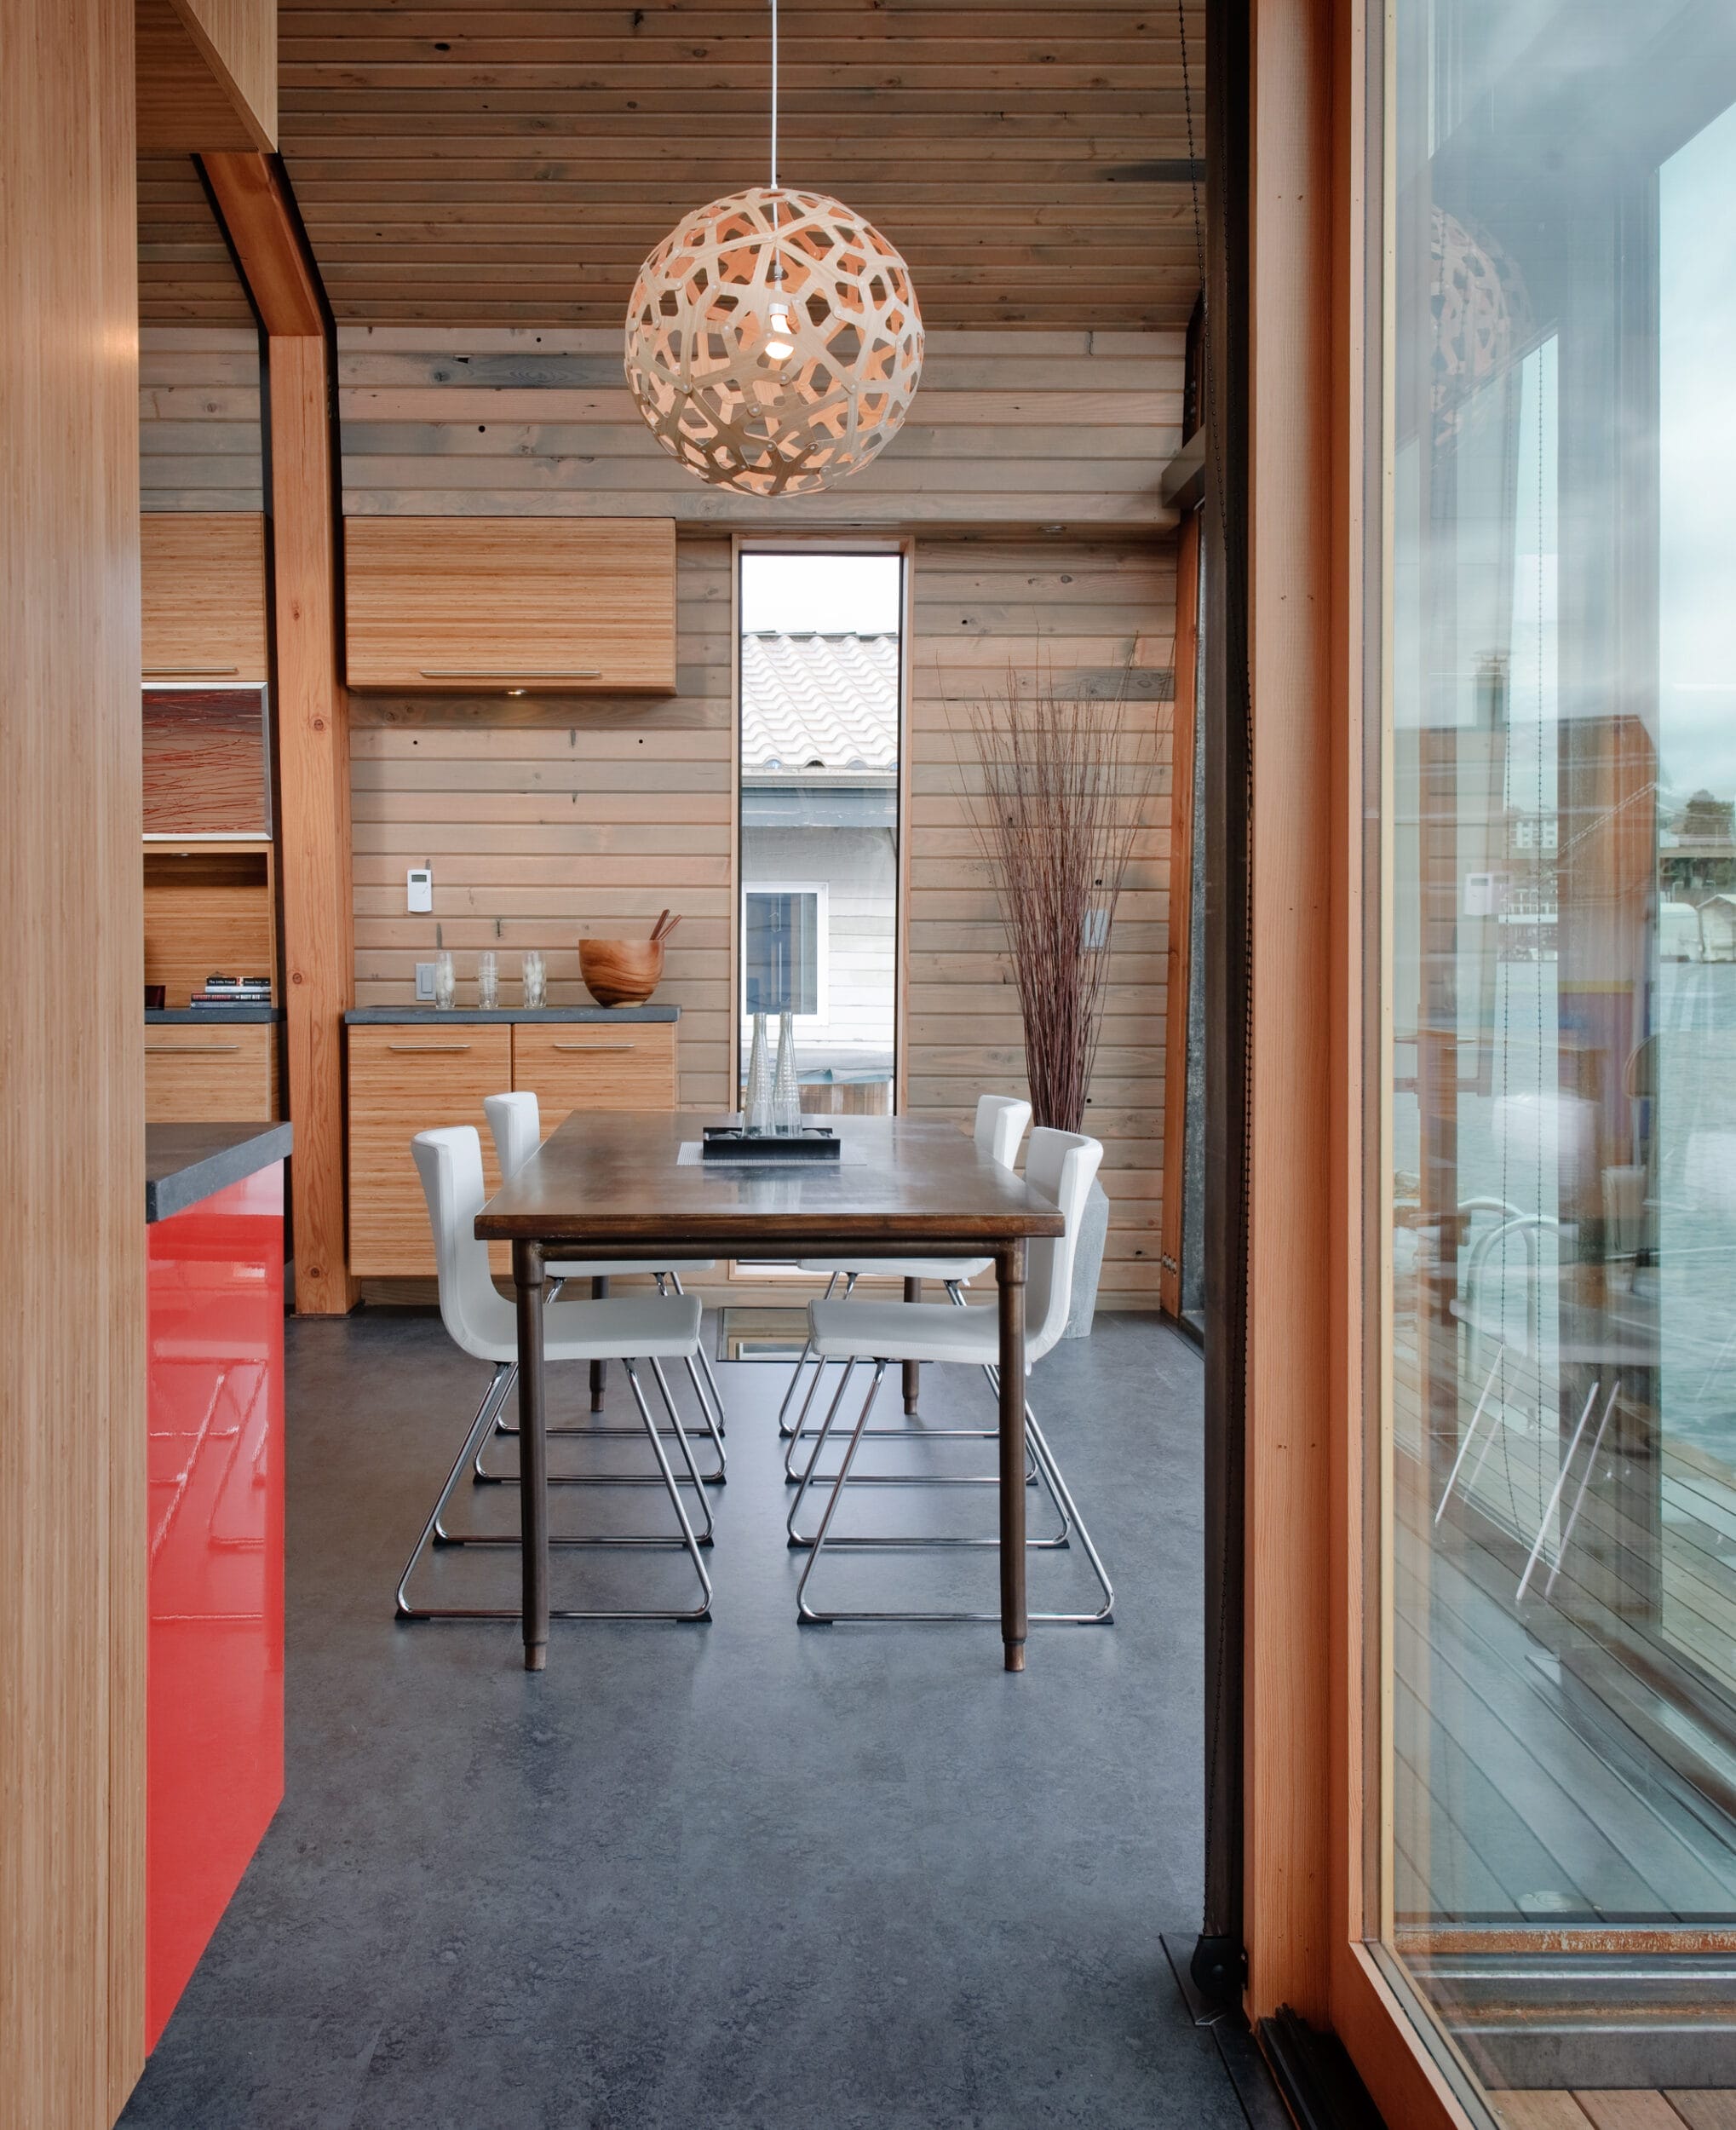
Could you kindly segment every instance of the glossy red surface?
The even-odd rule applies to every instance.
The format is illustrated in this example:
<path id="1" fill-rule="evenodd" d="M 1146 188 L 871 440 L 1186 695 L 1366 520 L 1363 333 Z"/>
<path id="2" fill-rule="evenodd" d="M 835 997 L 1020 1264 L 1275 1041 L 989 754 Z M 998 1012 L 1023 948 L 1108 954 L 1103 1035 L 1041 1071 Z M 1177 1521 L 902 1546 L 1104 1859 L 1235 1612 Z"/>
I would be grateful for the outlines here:
<path id="1" fill-rule="evenodd" d="M 279 1163 L 149 1229 L 150 1640 L 148 1689 L 147 2047 L 153 2047 L 283 1794 L 283 1168 Z"/>

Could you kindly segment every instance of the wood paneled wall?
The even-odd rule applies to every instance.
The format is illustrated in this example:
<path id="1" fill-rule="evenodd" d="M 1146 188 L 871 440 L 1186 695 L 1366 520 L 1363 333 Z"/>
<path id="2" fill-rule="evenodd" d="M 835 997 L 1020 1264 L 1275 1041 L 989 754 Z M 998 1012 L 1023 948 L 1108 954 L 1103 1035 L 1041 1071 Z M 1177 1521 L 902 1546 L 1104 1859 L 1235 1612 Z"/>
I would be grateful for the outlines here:
<path id="1" fill-rule="evenodd" d="M 0 1197 L 13 1223 L 0 1327 L 0 2127 L 11 2130 L 107 2130 L 138 2074 L 143 2054 L 147 1453 L 140 838 L 138 428 L 132 0 L 8 0 L 0 79 L 0 783 L 7 809 L 0 848 L 0 1028 L 7 1122 L 0 1132 Z"/>
<path id="2" fill-rule="evenodd" d="M 904 431 L 877 461 L 832 492 L 766 504 L 704 486 L 653 446 L 624 383 L 619 331 L 344 327 L 339 333 L 346 514 L 518 515 L 655 514 L 744 530 L 1043 524 L 1147 529 L 1176 522 L 1158 493 L 1162 468 L 1181 440 L 1182 333 L 957 331 L 929 334 L 922 384 Z"/>
<path id="3" fill-rule="evenodd" d="M 1133 866 L 1117 913 L 1111 991 L 1085 1127 L 1106 1142 L 1102 1183 L 1112 1206 L 1101 1293 L 1107 1305 L 1157 1307 L 1162 1188 L 1170 790 L 1175 615 L 1175 543 L 1026 539 L 919 538 L 915 560 L 910 767 L 907 1069 L 910 1108 L 967 1119 L 981 1091 L 1018 1091 L 1023 1085 L 1023 1052 L 1016 991 L 991 878 L 980 855 L 963 789 L 980 783 L 970 760 L 969 728 L 976 704 L 1005 687 L 1009 663 L 1027 671 L 1039 653 L 1056 677 L 1076 671 L 1100 688 L 1131 658 L 1127 721 L 1132 763 L 1152 778 Z"/>
<path id="4" fill-rule="evenodd" d="M 729 943 L 735 879 L 731 715 L 729 540 L 687 532 L 678 544 L 679 696 L 661 704 L 450 702 L 353 696 L 352 794 L 359 1005 L 405 1003 L 412 994 L 414 962 L 434 953 L 434 921 L 405 915 L 405 872 L 414 863 L 434 866 L 435 917 L 467 987 L 481 948 L 501 954 L 505 999 L 516 1000 L 516 955 L 532 947 L 546 953 L 554 1003 L 583 1002 L 575 947 L 579 931 L 645 930 L 665 903 L 683 911 L 659 999 L 681 1005 L 681 1095 L 684 1105 L 726 1107 L 730 1052 Z M 957 746 L 974 703 L 1041 646 L 1057 671 L 1108 671 L 1136 650 L 1141 699 L 1129 712 L 1142 757 L 1157 765 L 1135 870 L 1118 922 L 1116 969 L 1091 1116 L 1109 1147 L 1105 1181 L 1114 1210 L 1102 1292 L 1111 1304 L 1155 1306 L 1161 1189 L 1174 556 L 1171 542 L 919 536 L 915 543 L 909 838 L 908 1088 L 911 1108 L 967 1118 L 983 1088 L 1019 1086 L 1023 1067 L 1017 1001 L 994 901 L 968 820 Z"/>
<path id="5" fill-rule="evenodd" d="M 457 960 L 462 996 L 483 947 L 500 955 L 504 1001 L 517 1002 L 517 955 L 533 947 L 547 954 L 551 1004 L 589 1002 L 578 975 L 578 934 L 645 933 L 665 905 L 682 912 L 658 999 L 683 1007 L 679 1051 L 682 1102 L 711 1107 L 723 1102 L 730 1039 L 728 970 L 734 855 L 730 643 L 731 541 L 704 532 L 682 534 L 677 545 L 677 694 L 664 699 L 440 698 L 353 694 L 351 746 L 358 1005 L 404 1004 L 413 996 L 414 963 L 433 958 L 435 920 Z M 434 867 L 434 920 L 405 915 L 405 871 L 421 862 Z"/>
<path id="6" fill-rule="evenodd" d="M 698 1108 L 726 1102 L 730 1050 L 729 947 L 734 884 L 730 541 L 722 528 L 914 530 L 908 1080 L 911 1107 L 964 1116 L 981 1086 L 1016 1085 L 1021 1070 L 1016 1003 L 997 918 L 962 806 L 954 734 L 969 704 L 1042 646 L 1056 670 L 1110 671 L 1137 645 L 1141 722 L 1158 770 L 1135 879 L 1121 913 L 1117 973 L 1093 1114 L 1110 1147 L 1106 1182 L 1116 1209 L 1103 1288 L 1107 1301 L 1155 1305 L 1160 1195 L 1174 544 L 1158 472 L 1180 438 L 1182 336 L 967 331 L 935 335 L 914 422 L 876 466 L 833 494 L 762 511 L 694 484 L 652 448 L 625 394 L 612 334 L 389 330 L 340 335 L 346 509 L 350 514 L 674 514 L 679 518 L 677 694 L 661 700 L 355 694 L 351 704 L 357 1003 L 408 1002 L 416 961 L 434 953 L 433 924 L 405 912 L 405 872 L 413 863 L 434 866 L 435 917 L 467 982 L 484 947 L 501 954 L 504 998 L 516 999 L 516 955 L 532 947 L 549 956 L 551 999 L 578 1002 L 578 934 L 645 929 L 666 902 L 684 910 L 661 996 L 681 1006 L 681 1101 Z M 196 431 L 186 438 L 186 507 L 203 507 L 213 465 Z M 167 452 L 157 455 L 159 498 L 175 498 Z M 227 420 L 242 412 L 233 383 L 215 397 Z"/>
<path id="7" fill-rule="evenodd" d="M 261 511 L 263 506 L 259 337 L 252 325 L 228 326 L 145 326 L 140 331 L 140 506 L 145 511 Z"/>

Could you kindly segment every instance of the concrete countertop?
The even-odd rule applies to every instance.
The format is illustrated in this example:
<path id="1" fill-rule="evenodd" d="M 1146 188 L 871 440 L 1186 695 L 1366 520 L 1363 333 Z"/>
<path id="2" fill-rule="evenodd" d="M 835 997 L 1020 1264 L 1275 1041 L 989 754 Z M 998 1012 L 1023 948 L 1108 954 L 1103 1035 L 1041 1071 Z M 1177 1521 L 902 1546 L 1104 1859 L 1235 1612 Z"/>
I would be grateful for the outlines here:
<path id="1" fill-rule="evenodd" d="M 348 1010 L 342 1016 L 347 1026 L 514 1024 L 665 1023 L 678 1021 L 681 1010 L 675 1005 L 605 1008 L 592 1005 L 538 1009 L 506 1008 L 486 1010 L 473 1008 L 455 1008 L 444 1010 L 428 1006 L 357 1008 Z"/>
<path id="2" fill-rule="evenodd" d="M 289 1121 L 273 1123 L 160 1123 L 147 1125 L 146 1218 L 147 1224 L 166 1218 L 287 1157 L 291 1151 L 292 1127 Z"/>
<path id="3" fill-rule="evenodd" d="M 277 1023 L 284 1018 L 284 1009 L 270 1005 L 253 1005 L 210 1010 L 189 1008 L 145 1010 L 147 1025 L 209 1026 L 242 1024 Z"/>

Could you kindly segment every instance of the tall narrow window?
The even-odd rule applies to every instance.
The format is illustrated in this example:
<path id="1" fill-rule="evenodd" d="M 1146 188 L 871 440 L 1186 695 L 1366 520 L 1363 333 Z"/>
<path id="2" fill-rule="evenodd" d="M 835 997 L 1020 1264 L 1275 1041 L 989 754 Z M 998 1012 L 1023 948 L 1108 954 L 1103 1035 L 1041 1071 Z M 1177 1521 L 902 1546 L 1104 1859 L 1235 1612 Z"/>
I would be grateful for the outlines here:
<path id="1" fill-rule="evenodd" d="M 889 1114 L 895 1101 L 898 992 L 903 558 L 900 554 L 827 552 L 744 552 L 740 559 L 740 906 L 739 914 L 740 1065 L 744 1069 L 753 1015 L 792 1015 L 803 1108 L 813 1114 Z"/>

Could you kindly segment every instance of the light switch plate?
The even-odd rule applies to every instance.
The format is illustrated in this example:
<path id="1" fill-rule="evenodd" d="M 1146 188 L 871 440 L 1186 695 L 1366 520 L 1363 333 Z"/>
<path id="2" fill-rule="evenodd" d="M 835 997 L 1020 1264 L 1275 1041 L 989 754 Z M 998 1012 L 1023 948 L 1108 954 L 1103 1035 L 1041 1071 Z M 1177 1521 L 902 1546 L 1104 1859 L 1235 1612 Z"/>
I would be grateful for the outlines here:
<path id="1" fill-rule="evenodd" d="M 408 870 L 407 879 L 408 911 L 411 913 L 432 913 L 432 867 L 412 867 Z"/>
<path id="2" fill-rule="evenodd" d="M 434 999 L 436 964 L 430 962 L 418 962 L 415 966 L 416 986 L 415 993 L 417 1001 L 432 1003 Z"/>

